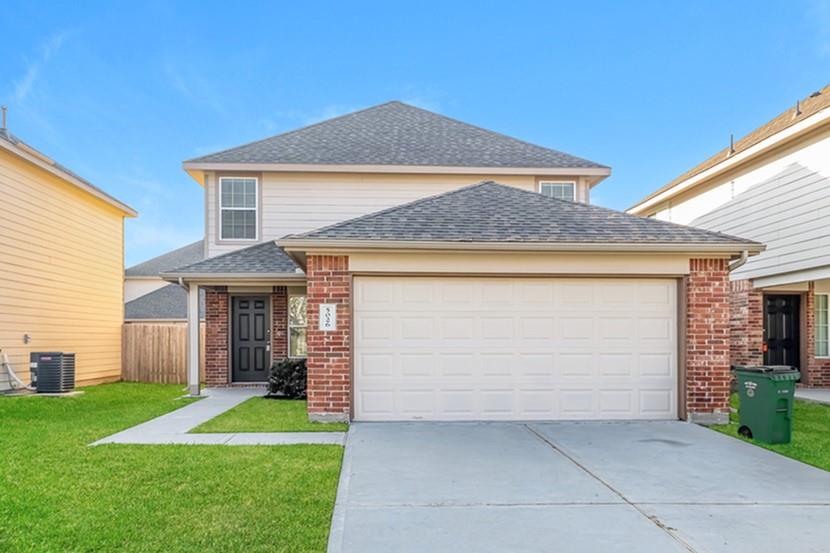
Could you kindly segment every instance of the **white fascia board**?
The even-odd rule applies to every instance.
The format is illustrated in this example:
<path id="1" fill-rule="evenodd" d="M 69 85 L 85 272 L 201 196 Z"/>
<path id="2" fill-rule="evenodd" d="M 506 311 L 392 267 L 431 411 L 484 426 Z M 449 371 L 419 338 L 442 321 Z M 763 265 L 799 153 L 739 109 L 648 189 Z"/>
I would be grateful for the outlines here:
<path id="1" fill-rule="evenodd" d="M 752 159 L 765 151 L 783 143 L 803 133 L 808 132 L 830 120 L 830 108 L 825 108 L 810 117 L 767 138 L 747 149 L 728 158 L 708 169 L 691 177 L 652 197 L 641 201 L 627 209 L 627 213 L 638 215 L 654 205 L 664 201 L 696 185 Z"/>
<path id="2" fill-rule="evenodd" d="M 830 279 L 830 265 L 822 267 L 807 269 L 790 273 L 771 275 L 751 279 L 755 288 L 763 288 L 804 282 L 816 280 Z"/>
<path id="3" fill-rule="evenodd" d="M 470 167 L 448 166 L 386 165 L 306 164 L 249 163 L 202 162 L 183 162 L 184 171 L 242 171 L 265 172 L 329 172 L 370 173 L 461 174 L 548 175 L 587 176 L 606 177 L 611 174 L 611 169 L 607 167 L 576 167 L 572 168 L 528 167 Z"/>
<path id="4" fill-rule="evenodd" d="M 52 174 L 99 199 L 123 212 L 126 216 L 135 217 L 138 215 L 137 211 L 98 188 L 81 180 L 75 176 L 65 171 L 53 164 L 54 162 L 45 156 L 36 154 L 29 151 L 29 148 L 23 148 L 15 145 L 4 140 L 0 139 L 0 147 Z"/>

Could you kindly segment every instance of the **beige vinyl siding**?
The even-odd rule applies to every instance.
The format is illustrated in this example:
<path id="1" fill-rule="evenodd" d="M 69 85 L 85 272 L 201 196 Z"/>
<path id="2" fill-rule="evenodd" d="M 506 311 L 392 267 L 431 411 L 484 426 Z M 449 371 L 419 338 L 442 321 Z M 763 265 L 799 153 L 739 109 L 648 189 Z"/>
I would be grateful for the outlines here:
<path id="1" fill-rule="evenodd" d="M 33 351 L 64 351 L 76 353 L 77 381 L 79 385 L 120 378 L 121 328 L 123 317 L 123 212 L 55 176 L 5 151 L 0 151 L 0 203 L 3 221 L 0 227 L 0 348 L 7 352 L 18 375 L 28 382 L 29 353 Z M 24 333 L 32 337 L 28 345 L 23 342 Z"/>
<path id="2" fill-rule="evenodd" d="M 169 283 L 157 277 L 126 277 L 124 283 L 124 302 L 126 303 L 155 291 L 168 285 Z"/>
<path id="3" fill-rule="evenodd" d="M 260 177 L 260 240 L 278 239 L 289 234 L 303 232 L 422 198 L 478 183 L 484 180 L 492 180 L 535 192 L 539 178 L 531 175 L 469 175 L 391 174 L 311 173 L 256 173 Z M 223 242 L 218 239 L 217 183 L 220 176 L 232 176 L 232 174 L 208 174 L 206 189 L 206 233 L 210 257 L 255 243 L 235 241 Z M 556 177 L 542 180 L 571 180 L 577 183 L 577 198 L 587 202 L 588 186 L 584 179 L 576 177 Z"/>

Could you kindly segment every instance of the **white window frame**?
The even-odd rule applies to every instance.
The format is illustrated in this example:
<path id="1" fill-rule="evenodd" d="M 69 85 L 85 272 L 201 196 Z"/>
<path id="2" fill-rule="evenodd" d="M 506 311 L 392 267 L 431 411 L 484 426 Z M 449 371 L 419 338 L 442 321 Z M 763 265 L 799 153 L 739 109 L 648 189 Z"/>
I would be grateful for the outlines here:
<path id="1" fill-rule="evenodd" d="M 258 177 L 247 175 L 239 175 L 237 176 L 225 175 L 219 177 L 217 187 L 218 223 L 218 232 L 220 241 L 235 242 L 256 242 L 259 238 L 259 181 Z M 222 191 L 223 181 L 228 180 L 241 180 L 239 179 L 249 180 L 253 180 L 255 185 L 254 194 L 255 203 L 253 208 L 247 207 L 223 207 L 222 202 Z M 254 238 L 227 238 L 223 236 L 223 218 L 222 220 L 223 211 L 249 211 L 254 209 L 255 219 L 254 229 L 255 231 Z"/>
<path id="2" fill-rule="evenodd" d="M 542 194 L 542 190 L 544 185 L 571 185 L 573 192 L 573 200 L 564 200 L 567 201 L 571 201 L 578 202 L 577 191 L 577 183 L 572 180 L 564 180 L 560 181 L 552 180 L 545 180 L 543 181 L 539 181 L 537 191 L 538 193 Z M 547 197 L 553 197 L 552 195 Z"/>
<path id="3" fill-rule="evenodd" d="M 306 328 L 306 347 L 307 349 L 308 331 L 308 312 L 306 312 L 306 323 L 304 326 L 296 325 L 292 325 L 291 320 L 290 302 L 292 297 L 306 297 L 306 309 L 308 309 L 308 299 L 307 294 L 289 294 L 287 298 L 286 310 L 287 322 L 286 320 L 287 328 L 287 357 L 291 359 L 302 359 L 307 358 L 307 355 L 294 356 L 290 355 L 292 350 L 291 345 L 291 328 Z"/>
<path id="4" fill-rule="evenodd" d="M 814 293 L 814 310 L 813 316 L 814 330 L 814 342 L 813 346 L 814 348 L 813 352 L 815 358 L 822 359 L 826 359 L 830 358 L 830 294 L 826 293 Z M 827 341 L 828 345 L 828 353 L 824 355 L 820 355 L 817 353 L 819 341 L 819 335 L 818 331 L 819 327 L 817 309 L 818 311 L 818 305 L 815 299 L 821 296 L 825 297 L 825 310 L 828 311 L 828 323 L 824 326 L 828 327 Z"/>

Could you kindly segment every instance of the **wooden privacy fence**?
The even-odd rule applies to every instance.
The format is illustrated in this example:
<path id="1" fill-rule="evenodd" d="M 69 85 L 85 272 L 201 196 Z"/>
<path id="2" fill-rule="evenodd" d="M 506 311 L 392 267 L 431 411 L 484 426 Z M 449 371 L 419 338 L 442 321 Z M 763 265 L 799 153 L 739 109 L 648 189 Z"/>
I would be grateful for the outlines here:
<path id="1" fill-rule="evenodd" d="M 187 383 L 187 324 L 183 322 L 157 323 L 130 322 L 123 325 L 122 340 L 122 380 L 129 381 L 155 383 Z M 200 325 L 200 380 L 204 381 L 205 339 L 205 325 L 203 321 Z"/>

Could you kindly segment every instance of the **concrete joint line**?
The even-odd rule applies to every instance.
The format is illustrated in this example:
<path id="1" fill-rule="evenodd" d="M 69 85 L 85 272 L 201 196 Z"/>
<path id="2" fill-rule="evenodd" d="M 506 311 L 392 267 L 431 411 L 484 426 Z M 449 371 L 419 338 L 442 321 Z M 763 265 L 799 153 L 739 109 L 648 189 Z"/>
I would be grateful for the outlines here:
<path id="1" fill-rule="evenodd" d="M 631 501 L 622 493 L 578 461 L 574 457 L 567 453 L 553 442 L 530 425 L 524 424 L 525 428 L 544 443 L 571 462 L 581 470 L 604 486 L 660 529 L 691 553 L 698 553 L 693 547 L 674 532 L 672 528 L 665 525 L 655 516 L 650 516 L 636 504 Z"/>
<path id="2" fill-rule="evenodd" d="M 360 508 L 392 507 L 419 508 L 455 508 L 488 507 L 502 508 L 523 507 L 590 506 L 619 506 L 623 503 L 614 501 L 580 501 L 568 502 L 564 501 L 562 502 L 516 502 L 512 503 L 504 502 L 484 502 L 476 503 L 454 502 L 427 502 L 419 503 L 415 502 L 409 503 L 405 502 L 401 503 L 391 502 L 378 503 L 370 502 L 350 502 L 349 506 Z"/>

